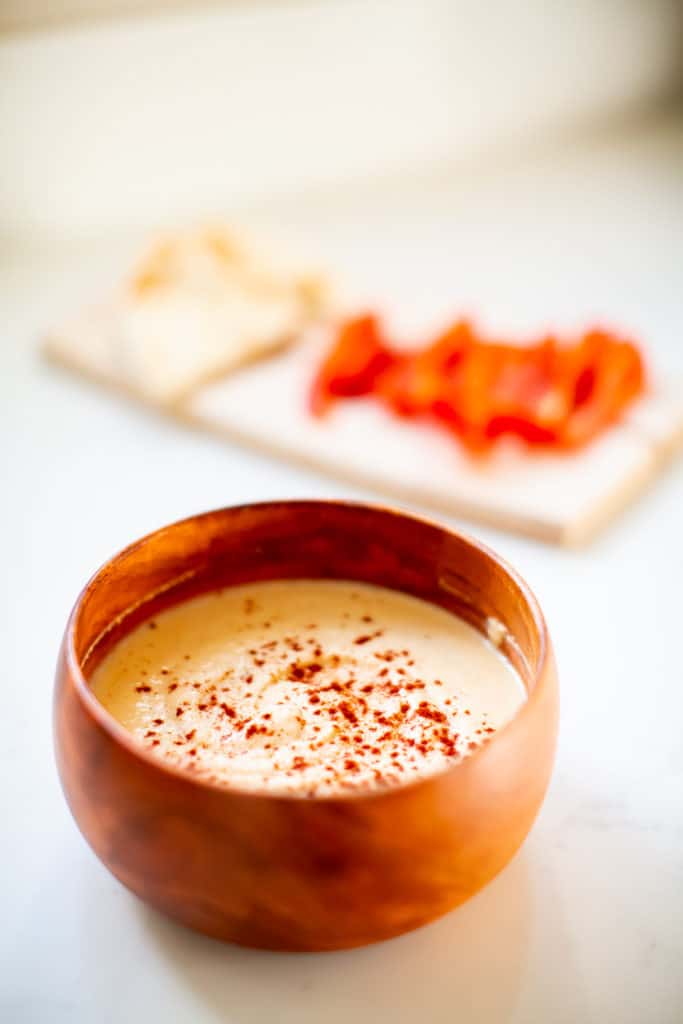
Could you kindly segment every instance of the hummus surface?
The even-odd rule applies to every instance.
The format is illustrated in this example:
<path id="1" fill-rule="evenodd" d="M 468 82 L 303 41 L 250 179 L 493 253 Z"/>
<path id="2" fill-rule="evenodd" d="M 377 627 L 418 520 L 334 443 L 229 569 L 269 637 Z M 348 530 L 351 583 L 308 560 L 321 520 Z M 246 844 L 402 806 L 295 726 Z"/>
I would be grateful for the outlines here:
<path id="1" fill-rule="evenodd" d="M 213 782 L 245 789 L 310 796 L 397 785 L 439 772 L 485 743 L 511 718 L 527 697 L 521 681 L 509 663 L 483 635 L 459 618 L 427 602 L 396 591 L 357 582 L 317 580 L 286 580 L 251 583 L 205 594 L 165 610 L 124 637 L 93 672 L 90 681 L 94 693 L 111 714 L 154 755 Z"/>

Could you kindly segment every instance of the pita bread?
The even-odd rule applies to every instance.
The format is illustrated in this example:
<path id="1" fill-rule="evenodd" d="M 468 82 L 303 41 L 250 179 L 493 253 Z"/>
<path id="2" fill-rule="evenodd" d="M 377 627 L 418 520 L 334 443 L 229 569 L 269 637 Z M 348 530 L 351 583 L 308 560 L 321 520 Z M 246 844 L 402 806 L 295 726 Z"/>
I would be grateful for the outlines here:
<path id="1" fill-rule="evenodd" d="M 296 340 L 327 307 L 327 289 L 321 276 L 274 263 L 243 240 L 221 229 L 213 228 L 173 235 L 157 240 L 113 297 L 50 335 L 45 346 L 49 355 L 119 386 L 145 400 L 160 405 L 176 405 L 203 384 Z"/>

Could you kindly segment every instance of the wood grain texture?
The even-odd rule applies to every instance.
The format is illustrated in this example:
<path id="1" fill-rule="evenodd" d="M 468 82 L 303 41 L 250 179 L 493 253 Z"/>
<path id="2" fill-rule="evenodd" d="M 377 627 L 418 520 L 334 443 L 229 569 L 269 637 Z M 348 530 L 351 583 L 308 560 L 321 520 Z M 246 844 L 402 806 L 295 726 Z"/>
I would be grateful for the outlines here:
<path id="1" fill-rule="evenodd" d="M 525 838 L 543 799 L 553 762 L 557 724 L 557 684 L 552 652 L 541 612 L 524 583 L 493 554 L 472 541 L 432 523 L 390 510 L 335 502 L 284 502 L 221 510 L 178 523 L 135 543 L 104 566 L 83 591 L 67 627 L 58 664 L 54 709 L 56 759 L 67 800 L 84 837 L 115 876 L 141 898 L 190 927 L 223 940 L 279 950 L 328 950 L 361 945 L 394 936 L 430 921 L 468 898 L 503 868 Z M 500 620 L 509 632 L 502 648 L 521 673 L 530 697 L 517 715 L 489 743 L 445 773 L 416 783 L 381 791 L 311 799 L 255 794 L 201 781 L 148 754 L 96 701 L 84 676 L 118 637 L 161 608 L 217 586 L 257 579 L 296 577 L 351 578 L 404 590 L 458 613 L 481 628 L 490 615 Z"/>

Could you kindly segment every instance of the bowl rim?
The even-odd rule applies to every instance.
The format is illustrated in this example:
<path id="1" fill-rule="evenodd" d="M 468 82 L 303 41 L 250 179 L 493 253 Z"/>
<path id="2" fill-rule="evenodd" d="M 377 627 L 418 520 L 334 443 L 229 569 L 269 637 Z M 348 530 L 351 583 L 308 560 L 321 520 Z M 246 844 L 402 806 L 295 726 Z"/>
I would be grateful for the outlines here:
<path id="1" fill-rule="evenodd" d="M 548 628 L 538 600 L 526 581 L 502 556 L 477 539 L 434 518 L 395 506 L 357 500 L 303 498 L 269 500 L 224 506 L 187 516 L 151 531 L 117 551 L 96 569 L 80 591 L 68 618 L 63 641 L 63 655 L 67 669 L 67 684 L 71 684 L 84 710 L 109 737 L 135 759 L 154 771 L 199 788 L 228 796 L 287 803 L 326 804 L 385 799 L 419 789 L 454 775 L 466 765 L 482 757 L 492 745 L 514 725 L 530 715 L 541 698 L 544 686 L 549 685 L 547 672 L 550 648 Z M 444 769 L 384 788 L 351 790 L 310 796 L 293 792 L 282 793 L 208 780 L 149 752 L 104 706 L 94 694 L 83 672 L 75 646 L 75 636 L 84 599 L 110 565 L 158 535 L 186 524 L 229 512 L 236 513 L 251 509 L 275 510 L 284 506 L 335 507 L 367 510 L 414 521 L 454 536 L 476 550 L 478 554 L 493 561 L 517 586 L 531 613 L 540 640 L 537 663 L 533 670 L 533 684 L 525 700 L 510 719 L 499 729 L 489 741 Z"/>

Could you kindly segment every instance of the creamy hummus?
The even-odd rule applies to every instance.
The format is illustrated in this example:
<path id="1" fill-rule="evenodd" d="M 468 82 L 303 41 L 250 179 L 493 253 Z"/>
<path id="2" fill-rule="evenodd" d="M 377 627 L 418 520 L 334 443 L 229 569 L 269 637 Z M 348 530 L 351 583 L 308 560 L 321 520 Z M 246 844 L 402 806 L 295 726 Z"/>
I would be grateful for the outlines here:
<path id="1" fill-rule="evenodd" d="M 399 592 L 356 582 L 311 580 L 252 583 L 199 596 L 158 614 L 122 639 L 91 675 L 92 690 L 111 714 L 157 757 L 214 782 L 246 789 L 308 796 L 386 787 L 437 773 L 472 752 L 512 717 L 526 698 L 524 687 L 509 663 L 484 636 L 459 618 L 431 604 Z"/>

